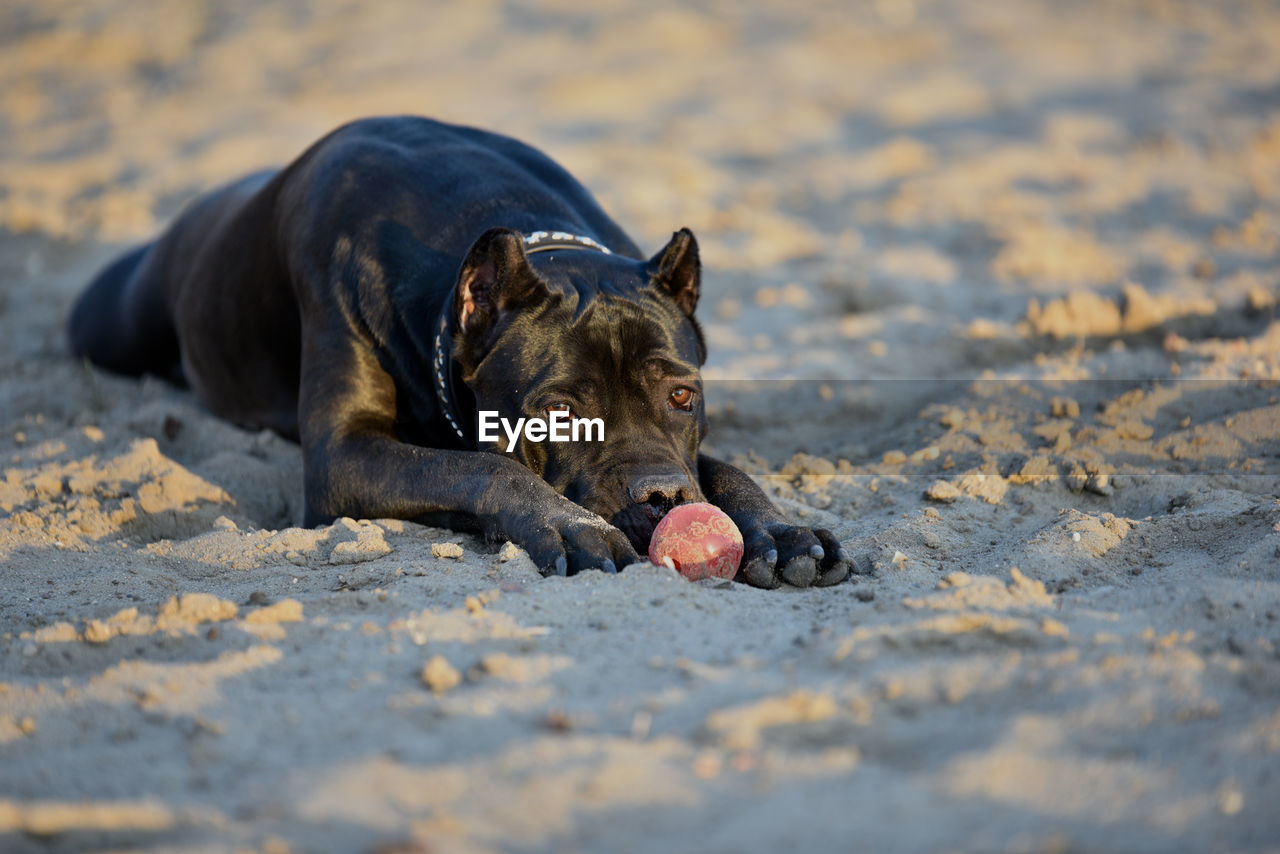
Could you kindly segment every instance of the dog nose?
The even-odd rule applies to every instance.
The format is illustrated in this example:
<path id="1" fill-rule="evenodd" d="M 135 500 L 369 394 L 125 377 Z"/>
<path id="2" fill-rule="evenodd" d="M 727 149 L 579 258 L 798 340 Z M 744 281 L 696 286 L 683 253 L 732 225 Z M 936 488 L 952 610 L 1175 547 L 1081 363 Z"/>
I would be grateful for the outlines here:
<path id="1" fill-rule="evenodd" d="M 668 507 L 693 500 L 695 495 L 692 485 L 686 476 L 677 472 L 647 475 L 633 479 L 628 488 L 628 494 L 635 503 L 662 505 Z"/>

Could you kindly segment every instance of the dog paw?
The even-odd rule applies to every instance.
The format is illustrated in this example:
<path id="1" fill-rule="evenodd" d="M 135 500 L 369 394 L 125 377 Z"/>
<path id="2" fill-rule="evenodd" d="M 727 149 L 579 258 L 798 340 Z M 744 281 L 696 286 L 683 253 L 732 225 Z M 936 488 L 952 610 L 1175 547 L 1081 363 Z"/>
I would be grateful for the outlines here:
<path id="1" fill-rule="evenodd" d="M 845 580 L 853 567 L 853 559 L 828 530 L 779 524 L 765 527 L 747 533 L 743 563 L 737 579 L 753 586 L 771 589 L 787 584 L 797 587 L 830 586 Z"/>
<path id="2" fill-rule="evenodd" d="M 563 498 L 551 506 L 505 525 L 501 534 L 524 548 L 544 576 L 571 576 L 590 569 L 599 569 L 607 573 L 616 573 L 619 569 L 639 560 L 627 537 L 618 529 L 599 516 Z"/>

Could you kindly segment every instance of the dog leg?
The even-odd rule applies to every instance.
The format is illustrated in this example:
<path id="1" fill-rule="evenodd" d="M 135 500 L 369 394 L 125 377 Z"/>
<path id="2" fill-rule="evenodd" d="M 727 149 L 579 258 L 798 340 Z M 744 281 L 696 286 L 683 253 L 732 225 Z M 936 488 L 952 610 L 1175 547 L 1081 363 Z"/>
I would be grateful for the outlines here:
<path id="1" fill-rule="evenodd" d="M 517 462 L 496 454 L 428 448 L 401 442 L 395 434 L 395 386 L 369 346 L 346 332 L 304 335 L 302 378 L 299 407 L 308 526 L 326 522 L 343 515 L 362 518 L 403 518 L 482 531 L 491 538 L 507 538 L 524 548 L 544 574 L 571 575 L 591 567 L 611 572 L 639 559 L 624 534 L 597 515 L 559 495 L 545 482 Z"/>
<path id="2" fill-rule="evenodd" d="M 787 520 L 749 476 L 735 467 L 701 453 L 698 459 L 700 485 L 708 500 L 730 516 L 743 534 L 745 551 L 738 579 L 757 587 L 776 588 L 784 582 L 799 587 L 831 585 L 845 580 L 852 566 L 852 559 L 828 530 L 794 525 Z"/>

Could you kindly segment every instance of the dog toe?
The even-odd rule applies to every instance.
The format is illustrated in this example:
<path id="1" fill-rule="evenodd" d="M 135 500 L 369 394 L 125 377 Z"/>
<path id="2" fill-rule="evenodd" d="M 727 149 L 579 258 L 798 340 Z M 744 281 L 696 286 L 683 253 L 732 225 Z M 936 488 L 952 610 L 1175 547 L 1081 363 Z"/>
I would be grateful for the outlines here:
<path id="1" fill-rule="evenodd" d="M 742 580 L 752 586 L 767 589 L 773 589 L 779 587 L 781 583 L 775 571 L 774 564 L 776 557 L 776 551 L 770 553 L 774 560 L 767 560 L 768 555 L 757 557 L 746 564 L 740 572 Z"/>
<path id="2" fill-rule="evenodd" d="M 786 563 L 781 570 L 782 577 L 787 583 L 797 587 L 810 587 L 818 577 L 818 562 L 812 557 L 807 555 L 794 558 Z"/>

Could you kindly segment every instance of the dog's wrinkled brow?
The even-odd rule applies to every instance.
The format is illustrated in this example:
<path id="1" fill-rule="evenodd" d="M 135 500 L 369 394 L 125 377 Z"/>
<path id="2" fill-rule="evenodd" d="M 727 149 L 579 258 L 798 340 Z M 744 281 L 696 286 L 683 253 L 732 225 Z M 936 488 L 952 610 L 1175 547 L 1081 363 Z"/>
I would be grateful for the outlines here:
<path id="1" fill-rule="evenodd" d="M 643 365 L 645 372 L 662 376 L 689 377 L 696 377 L 699 373 L 698 367 L 692 364 L 671 359 L 663 355 L 655 355 L 646 359 Z"/>

